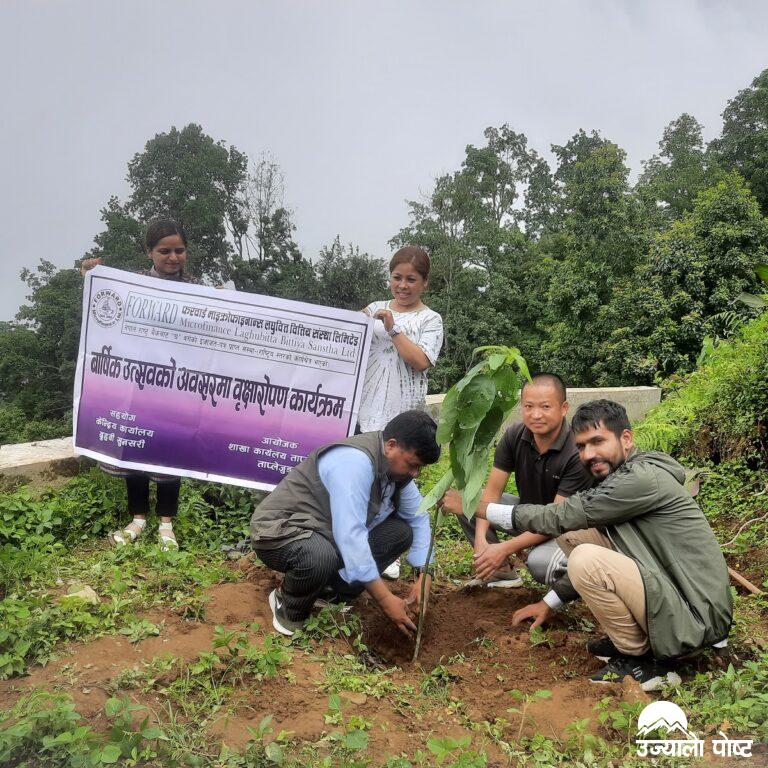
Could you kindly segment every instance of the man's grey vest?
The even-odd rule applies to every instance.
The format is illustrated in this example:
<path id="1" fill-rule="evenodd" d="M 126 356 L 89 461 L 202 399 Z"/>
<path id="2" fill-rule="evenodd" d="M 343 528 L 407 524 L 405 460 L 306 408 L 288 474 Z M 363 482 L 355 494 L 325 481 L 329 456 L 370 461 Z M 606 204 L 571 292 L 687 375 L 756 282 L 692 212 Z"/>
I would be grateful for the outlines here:
<path id="1" fill-rule="evenodd" d="M 257 549 L 274 549 L 293 541 L 309 537 L 313 532 L 317 532 L 333 543 L 332 520 L 329 495 L 318 474 L 318 458 L 332 447 L 350 446 L 363 451 L 372 461 L 374 475 L 367 512 L 366 524 L 369 525 L 379 512 L 382 501 L 382 490 L 390 480 L 387 474 L 388 464 L 383 452 L 382 432 L 373 432 L 355 436 L 320 447 L 311 453 L 306 460 L 292 470 L 259 505 L 252 515 L 250 527 L 253 546 Z M 397 484 L 393 502 L 396 510 L 400 490 L 409 480 Z"/>

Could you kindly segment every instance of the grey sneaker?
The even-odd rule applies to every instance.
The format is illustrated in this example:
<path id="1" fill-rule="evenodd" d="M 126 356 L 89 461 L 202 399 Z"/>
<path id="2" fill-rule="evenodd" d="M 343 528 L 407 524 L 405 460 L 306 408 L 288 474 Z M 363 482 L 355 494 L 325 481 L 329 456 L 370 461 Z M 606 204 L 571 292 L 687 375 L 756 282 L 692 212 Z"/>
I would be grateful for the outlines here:
<path id="1" fill-rule="evenodd" d="M 273 618 L 272 624 L 275 630 L 283 635 L 291 637 L 304 626 L 305 621 L 295 621 L 288 618 L 285 613 L 284 605 L 284 601 L 280 592 L 276 589 L 269 594 L 269 603 Z"/>
<path id="2" fill-rule="evenodd" d="M 518 576 L 516 572 L 511 571 L 509 572 L 498 572 L 494 574 L 492 578 L 487 584 L 487 588 L 499 588 L 504 589 L 515 588 L 519 588 L 523 586 L 523 582 L 522 578 Z"/>

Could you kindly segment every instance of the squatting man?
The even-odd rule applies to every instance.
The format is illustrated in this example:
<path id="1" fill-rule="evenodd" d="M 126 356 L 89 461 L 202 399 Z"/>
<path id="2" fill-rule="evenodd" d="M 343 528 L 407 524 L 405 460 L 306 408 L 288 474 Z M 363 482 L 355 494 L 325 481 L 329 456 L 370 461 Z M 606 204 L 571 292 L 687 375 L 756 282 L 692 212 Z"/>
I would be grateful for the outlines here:
<path id="1" fill-rule="evenodd" d="M 513 626 L 531 619 L 535 628 L 547 620 L 563 603 L 581 596 L 608 637 L 589 642 L 586 649 L 608 663 L 590 679 L 601 684 L 632 676 L 646 691 L 659 689 L 669 676 L 670 660 L 708 646 L 722 644 L 727 638 L 732 620 L 732 602 L 725 559 L 707 520 L 684 486 L 685 470 L 668 455 L 658 452 L 639 452 L 635 447 L 627 413 L 619 403 L 599 399 L 579 407 L 573 417 L 571 427 L 580 459 L 596 481 L 594 488 L 576 493 L 559 503 L 510 505 L 481 502 L 476 513 L 498 529 L 519 534 L 527 531 L 552 537 L 567 556 L 567 571 L 553 584 L 553 590 L 540 601 L 517 610 L 512 617 Z M 462 515 L 459 494 L 448 492 L 439 503 L 445 512 Z"/>
<path id="2" fill-rule="evenodd" d="M 591 488 L 594 483 L 592 475 L 581 463 L 566 416 L 569 409 L 565 384 L 558 375 L 540 372 L 522 387 L 520 400 L 522 421 L 514 423 L 505 430 L 496 447 L 492 469 L 481 498 L 485 502 L 502 502 L 509 505 L 558 503 L 581 490 Z M 512 588 L 522 586 L 522 581 L 512 569 L 508 558 L 527 549 L 526 566 L 535 580 L 544 584 L 553 584 L 564 574 L 568 560 L 554 539 L 527 532 L 501 542 L 494 527 L 486 519 L 474 517 L 470 520 L 461 515 L 459 521 L 464 532 L 474 549 L 474 567 L 479 583 L 498 588 Z M 503 492 L 513 472 L 519 497 Z M 454 507 L 462 502 L 460 494 L 454 490 L 449 496 Z"/>
<path id="3" fill-rule="evenodd" d="M 427 595 L 431 578 L 426 560 L 431 534 L 429 516 L 417 514 L 422 498 L 414 482 L 423 465 L 435 463 L 440 455 L 435 422 L 422 411 L 407 411 L 394 418 L 380 431 L 361 434 L 317 448 L 298 466 L 292 469 L 254 511 L 251 521 L 251 541 L 258 556 L 269 568 L 284 573 L 283 584 L 268 596 L 275 630 L 289 637 L 302 627 L 316 602 L 349 602 L 366 590 L 397 628 L 409 637 L 416 629 L 410 614 L 418 608 L 423 578 Z M 392 594 L 381 576 L 383 571 L 410 547 L 408 559 L 417 575 L 409 596 L 404 599 Z"/>

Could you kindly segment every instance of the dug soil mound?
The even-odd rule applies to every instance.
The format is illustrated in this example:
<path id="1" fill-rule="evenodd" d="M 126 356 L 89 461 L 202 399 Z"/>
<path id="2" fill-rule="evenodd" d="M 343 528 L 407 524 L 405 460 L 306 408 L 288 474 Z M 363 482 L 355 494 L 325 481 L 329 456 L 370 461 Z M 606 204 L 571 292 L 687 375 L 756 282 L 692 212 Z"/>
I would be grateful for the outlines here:
<path id="1" fill-rule="evenodd" d="M 494 648 L 501 660 L 508 664 L 511 658 L 528 658 L 528 650 L 535 648 L 537 659 L 541 662 L 542 656 L 561 657 L 566 651 L 588 665 L 584 669 L 595 667 L 593 662 L 584 649 L 585 637 L 579 633 L 567 635 L 560 628 L 565 624 L 560 616 L 554 617 L 538 646 L 532 643 L 527 625 L 512 627 L 512 616 L 517 609 L 541 599 L 538 594 L 526 589 L 493 589 L 480 586 L 459 588 L 436 588 L 430 598 L 418 662 L 418 666 L 428 669 L 457 655 L 467 659 L 485 655 L 488 649 Z M 359 608 L 363 625 L 364 639 L 372 653 L 386 663 L 408 667 L 412 662 L 414 642 L 395 629 L 389 620 L 369 601 L 365 601 Z M 407 592 L 407 585 L 399 584 L 394 589 L 404 596 Z"/>

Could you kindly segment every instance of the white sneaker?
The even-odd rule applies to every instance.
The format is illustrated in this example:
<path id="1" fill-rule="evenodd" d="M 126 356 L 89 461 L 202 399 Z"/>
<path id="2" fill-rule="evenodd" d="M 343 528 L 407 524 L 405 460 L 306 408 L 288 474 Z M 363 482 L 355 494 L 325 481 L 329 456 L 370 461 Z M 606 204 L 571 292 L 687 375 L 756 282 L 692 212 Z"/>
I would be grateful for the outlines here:
<path id="1" fill-rule="evenodd" d="M 501 589 L 519 588 L 523 586 L 523 580 L 514 572 L 505 572 L 499 573 L 497 572 L 491 580 L 486 582 L 479 578 L 474 578 L 465 583 L 465 587 L 482 587 Z"/>
<path id="2" fill-rule="evenodd" d="M 401 567 L 400 566 L 400 559 L 398 558 L 382 572 L 382 577 L 392 580 L 396 580 L 400 578 Z"/>
<path id="3" fill-rule="evenodd" d="M 517 576 L 512 576 L 511 578 L 495 579 L 487 583 L 487 588 L 498 588 L 502 589 L 519 588 L 523 586 L 523 579 Z"/>

